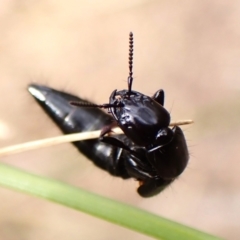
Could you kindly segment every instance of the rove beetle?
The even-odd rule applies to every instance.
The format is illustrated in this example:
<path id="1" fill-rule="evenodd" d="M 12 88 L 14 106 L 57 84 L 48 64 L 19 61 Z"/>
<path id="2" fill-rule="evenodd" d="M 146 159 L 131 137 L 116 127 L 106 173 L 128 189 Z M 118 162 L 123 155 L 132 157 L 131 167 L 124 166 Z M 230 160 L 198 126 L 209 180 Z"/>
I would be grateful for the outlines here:
<path id="1" fill-rule="evenodd" d="M 128 89 L 119 91 L 114 90 L 110 96 L 109 103 L 100 105 L 94 104 L 70 94 L 62 92 L 43 86 L 35 84 L 30 84 L 28 90 L 47 113 L 51 117 L 64 133 L 71 133 L 91 131 L 101 129 L 103 130 L 99 139 L 81 141 L 73 143 L 79 150 L 99 167 L 107 171 L 114 176 L 122 177 L 124 179 L 133 178 L 139 181 L 140 185 L 137 190 L 142 197 L 150 197 L 157 194 L 163 190 L 179 176 L 183 172 L 187 165 L 189 158 L 188 150 L 184 134 L 179 126 L 169 127 L 170 121 L 170 114 L 164 107 L 164 90 L 159 90 L 151 97 L 132 90 L 133 74 L 132 70 L 133 66 L 133 35 L 130 31 L 129 40 L 129 66 Z M 124 134 L 118 135 L 114 137 L 110 136 L 105 136 L 116 126 L 120 127 Z M 108 109 L 108 114 L 98 108 Z"/>

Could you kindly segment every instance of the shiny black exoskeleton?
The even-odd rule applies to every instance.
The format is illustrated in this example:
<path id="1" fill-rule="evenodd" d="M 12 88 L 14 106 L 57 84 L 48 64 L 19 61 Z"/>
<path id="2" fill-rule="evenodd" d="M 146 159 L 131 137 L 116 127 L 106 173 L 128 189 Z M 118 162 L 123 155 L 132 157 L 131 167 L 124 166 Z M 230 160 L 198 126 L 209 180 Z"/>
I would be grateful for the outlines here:
<path id="1" fill-rule="evenodd" d="M 108 104 L 98 105 L 88 102 L 75 96 L 46 87 L 33 84 L 29 86 L 29 91 L 53 120 L 54 120 L 64 133 L 69 133 L 82 132 L 102 129 L 102 133 L 100 138 L 95 140 L 87 140 L 73 143 L 78 149 L 98 166 L 115 176 L 125 178 L 134 178 L 138 180 L 140 184 L 137 192 L 144 197 L 149 197 L 157 194 L 172 182 L 183 172 L 187 165 L 189 156 L 185 138 L 183 133 L 180 127 L 176 126 L 169 128 L 170 120 L 170 115 L 164 107 L 164 94 L 163 90 L 157 91 L 152 98 L 132 90 L 132 82 L 133 36 L 130 32 L 130 44 L 129 65 L 130 73 L 128 79 L 128 89 L 119 91 L 114 90 L 111 95 Z M 113 137 L 106 136 L 112 128 L 118 126 L 123 130 L 124 134 Z M 98 108 L 108 108 L 110 115 Z"/>

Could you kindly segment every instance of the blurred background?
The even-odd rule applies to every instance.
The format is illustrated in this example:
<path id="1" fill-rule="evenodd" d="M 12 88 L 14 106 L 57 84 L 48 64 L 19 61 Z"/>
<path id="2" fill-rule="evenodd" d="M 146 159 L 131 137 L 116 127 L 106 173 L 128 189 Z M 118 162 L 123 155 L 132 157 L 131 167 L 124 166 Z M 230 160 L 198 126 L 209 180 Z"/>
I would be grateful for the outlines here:
<path id="1" fill-rule="evenodd" d="M 168 218 L 227 239 L 237 239 L 240 234 L 240 155 L 239 150 L 240 116 L 240 1 L 235 0 L 227 1 L 212 0 L 155 1 L 137 0 L 108 1 L 50 0 L 34 1 L 0 0 L 0 147 L 60 135 L 60 131 L 43 112 L 27 91 L 27 85 L 33 82 L 69 92 L 98 103 L 105 103 L 113 89 L 126 89 L 128 72 L 128 35 L 131 30 L 134 34 L 134 78 L 133 89 L 151 95 L 161 88 L 166 92 L 165 106 L 171 112 L 172 120 L 193 119 L 195 124 L 183 127 L 191 155 L 190 162 L 185 172 L 167 189 L 156 197 L 144 199 L 136 194 L 137 181 L 131 180 L 126 181 L 113 177 L 96 167 L 84 157 L 70 144 L 66 144 L 4 157 L 1 161 L 39 175 L 53 178 L 138 207 Z M 92 239 L 132 239 L 144 240 L 150 238 L 62 206 L 4 188 L 0 188 L 0 239 L 8 240 L 53 239 Z"/>

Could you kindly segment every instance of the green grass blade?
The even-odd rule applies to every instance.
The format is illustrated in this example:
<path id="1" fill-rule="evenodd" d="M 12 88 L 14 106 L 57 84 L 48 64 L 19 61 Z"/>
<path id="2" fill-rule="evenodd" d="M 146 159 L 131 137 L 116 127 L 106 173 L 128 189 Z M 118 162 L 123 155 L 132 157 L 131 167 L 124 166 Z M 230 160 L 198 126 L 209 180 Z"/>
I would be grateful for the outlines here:
<path id="1" fill-rule="evenodd" d="M 40 197 L 84 212 L 108 221 L 153 237 L 157 239 L 172 240 L 214 240 L 221 239 L 199 231 L 166 219 L 131 206 L 106 198 L 66 184 L 61 182 L 31 174 L 15 168 L 0 163 L 0 185 Z"/>

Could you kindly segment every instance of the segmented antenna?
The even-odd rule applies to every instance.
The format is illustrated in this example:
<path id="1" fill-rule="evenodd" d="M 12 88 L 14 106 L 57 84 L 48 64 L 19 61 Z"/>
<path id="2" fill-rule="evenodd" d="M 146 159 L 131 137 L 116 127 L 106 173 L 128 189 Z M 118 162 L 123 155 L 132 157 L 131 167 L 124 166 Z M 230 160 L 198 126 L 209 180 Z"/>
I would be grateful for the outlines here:
<path id="1" fill-rule="evenodd" d="M 104 108 L 117 107 L 115 106 L 119 107 L 122 107 L 123 105 L 121 103 L 117 105 L 115 104 L 100 104 L 100 105 L 87 102 L 79 101 L 80 102 L 76 101 L 71 101 L 69 102 L 70 104 L 71 105 L 79 107 L 87 107 L 100 108 Z"/>
<path id="2" fill-rule="evenodd" d="M 128 85 L 128 94 L 130 98 L 132 88 L 133 76 L 133 71 L 132 73 L 133 65 L 133 42 L 134 44 L 133 38 L 133 34 L 134 33 L 130 32 L 129 37 L 129 68 Z M 81 107 L 105 108 L 105 109 L 108 108 L 114 107 L 112 108 L 120 107 L 124 107 L 123 103 L 122 102 L 110 104 L 111 103 L 106 104 L 102 104 L 98 105 L 99 104 L 93 104 L 88 102 L 82 101 L 70 101 L 70 104 L 74 106 Z"/>
<path id="3" fill-rule="evenodd" d="M 131 94 L 132 86 L 133 78 L 133 74 L 132 70 L 133 66 L 133 42 L 134 44 L 133 38 L 133 34 L 134 33 L 130 32 L 129 37 L 129 70 L 128 85 L 128 91 L 129 95 Z"/>

